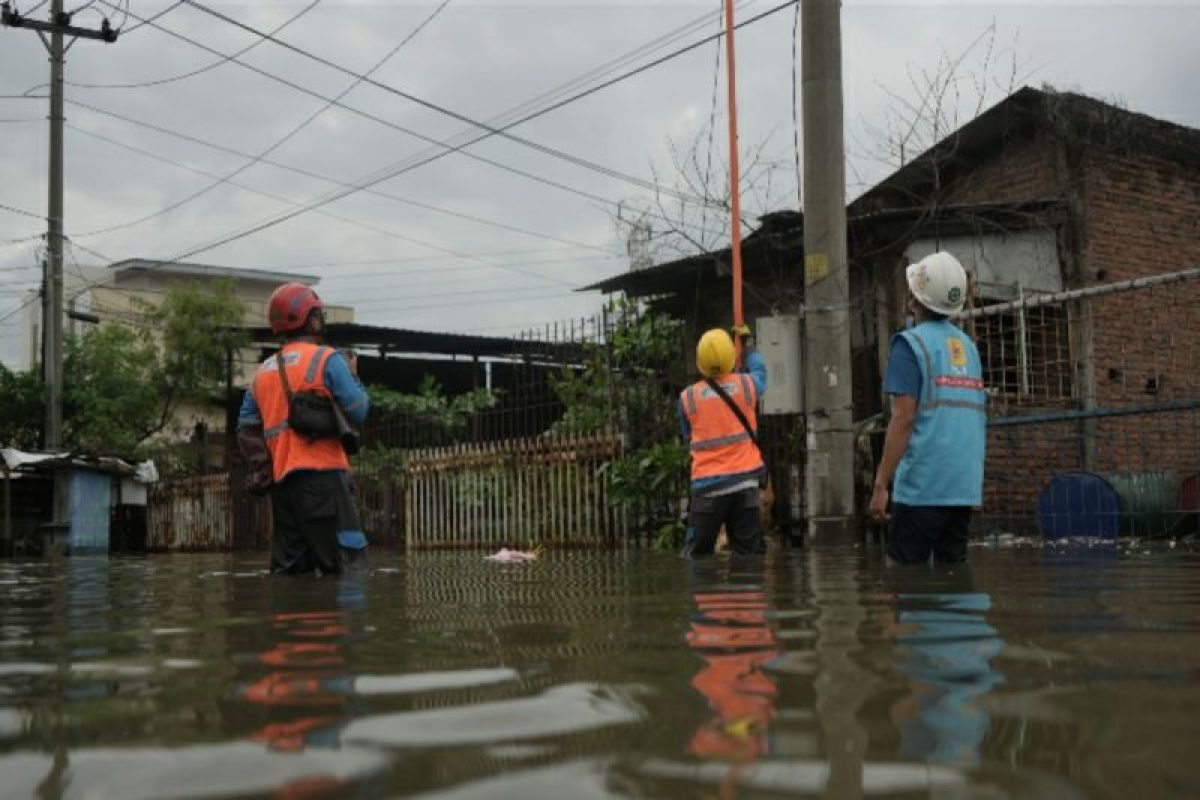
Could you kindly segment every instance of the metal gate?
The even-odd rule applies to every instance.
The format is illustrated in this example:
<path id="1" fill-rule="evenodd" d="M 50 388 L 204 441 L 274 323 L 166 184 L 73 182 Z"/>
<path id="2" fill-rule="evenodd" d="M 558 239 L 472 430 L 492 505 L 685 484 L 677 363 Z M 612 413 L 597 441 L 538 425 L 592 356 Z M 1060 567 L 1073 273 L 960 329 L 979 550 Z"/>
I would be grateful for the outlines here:
<path id="1" fill-rule="evenodd" d="M 412 451 L 404 468 L 405 538 L 407 548 L 554 545 L 564 546 L 624 543 L 627 526 L 624 510 L 610 500 L 606 464 L 622 456 L 622 438 L 614 432 L 590 435 L 530 438 L 489 444 L 467 445 Z"/>
<path id="2" fill-rule="evenodd" d="M 153 552 L 227 552 L 235 550 L 257 550 L 267 547 L 271 523 L 269 501 L 250 495 L 244 490 L 244 470 L 239 469 L 162 483 L 152 488 L 148 497 L 146 550 Z"/>

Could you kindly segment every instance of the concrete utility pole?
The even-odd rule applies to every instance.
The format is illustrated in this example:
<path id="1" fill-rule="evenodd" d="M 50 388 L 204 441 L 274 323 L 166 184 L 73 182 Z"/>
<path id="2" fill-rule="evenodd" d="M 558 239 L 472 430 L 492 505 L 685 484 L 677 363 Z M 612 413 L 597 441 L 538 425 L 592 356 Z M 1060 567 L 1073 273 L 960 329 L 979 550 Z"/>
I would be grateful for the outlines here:
<path id="1" fill-rule="evenodd" d="M 810 540 L 824 535 L 845 533 L 854 510 L 854 458 L 849 313 L 849 280 L 847 250 L 840 16 L 841 0 L 803 0 L 801 21 L 802 85 L 805 288 L 804 344 L 807 445 L 806 484 Z"/>
<path id="2" fill-rule="evenodd" d="M 110 43 L 116 41 L 117 34 L 105 19 L 100 31 L 71 26 L 71 16 L 64 12 L 63 0 L 51 0 L 49 22 L 25 19 L 6 2 L 0 5 L 0 25 L 37 31 L 48 52 L 51 68 L 49 121 L 50 125 L 47 256 L 44 267 L 42 328 L 43 334 L 43 378 L 47 388 L 47 399 L 43 446 L 48 450 L 60 449 L 62 438 L 63 357 L 63 187 L 64 61 L 66 51 L 77 38 L 97 39 Z M 64 46 L 64 35 L 73 36 L 72 42 Z"/>

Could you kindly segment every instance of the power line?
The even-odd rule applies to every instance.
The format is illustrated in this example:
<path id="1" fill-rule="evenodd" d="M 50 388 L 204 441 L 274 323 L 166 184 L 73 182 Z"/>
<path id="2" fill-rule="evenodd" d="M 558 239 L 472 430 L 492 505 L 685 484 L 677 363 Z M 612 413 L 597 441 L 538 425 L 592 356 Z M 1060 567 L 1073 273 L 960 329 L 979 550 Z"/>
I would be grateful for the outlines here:
<path id="1" fill-rule="evenodd" d="M 434 256 L 422 256 L 395 257 L 380 259 L 362 259 L 326 262 L 316 262 L 308 264 L 293 264 L 264 266 L 263 269 L 292 270 L 319 269 L 325 267 L 354 266 L 407 263 L 457 259 L 459 257 L 446 255 Z M 495 257 L 519 255 L 539 255 L 565 252 L 578 248 L 572 247 L 525 249 L 499 251 L 488 253 L 478 253 L 473 255 L 485 257 Z M 620 254 L 613 252 L 611 257 L 616 257 Z"/>
<path id="2" fill-rule="evenodd" d="M 424 304 L 409 306 L 401 306 L 382 309 L 372 309 L 371 314 L 393 314 L 408 311 L 435 310 L 493 304 L 526 303 L 533 301 L 556 299 L 573 296 L 578 297 L 577 292 L 558 292 L 550 294 L 531 294 L 526 290 L 522 290 L 514 297 L 507 299 L 487 299 L 475 301 L 437 304 Z"/>
<path id="3" fill-rule="evenodd" d="M 361 74 L 328 59 L 285 41 L 193 0 L 183 0 L 187 5 L 251 34 L 261 37 L 287 50 L 427 109 L 483 130 L 491 136 L 500 136 L 510 141 L 579 166 L 651 191 L 660 191 L 681 200 L 704 203 L 704 198 L 699 198 L 664 187 L 650 181 L 608 167 L 550 146 L 508 132 L 512 125 L 499 128 L 372 78 L 367 74 Z M 428 137 L 422 137 L 434 144 L 445 145 Z"/>
<path id="4" fill-rule="evenodd" d="M 714 17 L 721 22 L 721 12 L 706 12 L 692 20 L 591 69 L 488 120 L 489 124 L 497 126 L 510 122 L 518 117 L 564 97 L 593 81 L 600 80 L 642 57 L 647 56 L 703 28 Z M 755 0 L 740 0 L 736 4 L 740 7 L 752 4 Z"/>
<path id="5" fill-rule="evenodd" d="M 706 162 L 703 185 L 707 191 L 711 176 L 711 170 L 713 155 L 713 144 L 715 132 L 715 122 L 718 103 L 718 90 L 721 60 L 722 42 L 718 39 L 716 43 L 715 51 L 708 139 L 706 154 Z M 704 206 L 701 210 L 702 214 L 701 226 L 705 227 L 707 223 L 708 206 Z M 718 17 L 718 27 L 724 29 L 724 20 Z"/>
<path id="6" fill-rule="evenodd" d="M 210 191 L 230 181 L 235 177 L 261 162 L 269 155 L 301 132 L 336 102 L 342 99 L 362 82 L 356 79 L 335 97 L 333 101 L 326 102 L 280 138 L 233 171 L 158 211 L 129 222 L 75 235 L 80 237 L 107 233 L 132 227 L 166 214 L 204 195 Z M 385 64 L 442 12 L 451 0 L 444 0 L 441 4 L 370 69 L 366 74 L 371 75 Z M 300 13 L 304 13 L 313 7 L 321 0 L 315 0 Z M 300 15 L 295 15 L 289 23 Z"/>
<path id="7" fill-rule="evenodd" d="M 448 149 L 415 163 L 388 170 L 367 179 L 354 188 L 317 198 L 295 211 L 284 213 L 193 248 L 177 256 L 173 260 L 187 258 L 254 234 L 314 209 L 439 159 L 451 152 L 460 152 L 470 157 L 531 178 L 529 174 L 464 151 L 464 148 L 492 136 L 492 132 L 486 132 L 458 147 L 438 142 L 433 142 Z M 497 131 L 503 131 L 575 101 L 716 39 L 724 35 L 722 31 L 601 84 L 576 94 L 539 111 L 529 114 Z M 790 6 L 799 0 L 788 0 L 774 8 L 745 20 L 736 27 L 742 27 L 759 21 Z M 586 194 L 545 179 L 533 178 L 579 194 Z M 371 116 L 345 105 L 339 106 L 379 121 L 379 118 Z M 174 36 L 189 41 L 184 37 L 156 26 Z M 291 82 L 263 73 L 294 87 Z M 611 201 L 601 198 L 596 198 L 609 205 Z M 311 94 L 310 90 L 299 87 L 301 91 Z M 257 73 L 263 71 L 245 65 Z M 400 127 L 384 121 L 389 127 Z"/>
<path id="8" fill-rule="evenodd" d="M 242 49 L 195 70 L 162 79 L 137 83 L 125 84 L 110 83 L 106 84 L 91 84 L 66 81 L 66 85 L 76 88 L 95 89 L 129 89 L 153 87 L 183 80 L 208 72 L 236 58 L 265 43 L 265 39 L 258 39 Z M 184 4 L 181 0 L 168 8 L 140 22 L 121 35 L 127 36 L 142 26 L 150 24 Z M 322 0 L 315 0 L 275 28 L 271 33 L 277 33 L 306 14 Z M 27 93 L 48 85 L 40 84 L 27 89 Z"/>
<path id="9" fill-rule="evenodd" d="M 333 101 L 328 97 L 295 82 L 241 60 L 235 57 L 229 57 L 231 62 L 262 76 L 300 92 L 331 103 L 351 113 L 376 122 L 430 144 L 445 149 L 438 154 L 439 158 L 451 152 L 461 152 L 468 157 L 526 177 L 533 177 L 530 174 L 493 160 L 463 150 L 474 141 L 461 146 L 454 146 L 339 101 Z M 168 35 L 211 53 L 223 57 L 227 55 L 202 43 L 155 23 L 152 27 Z M 253 32 L 268 41 L 279 41 L 262 32 Z M 635 182 L 647 183 L 651 188 L 655 185 L 630 176 L 623 176 Z M 348 70 L 341 70 L 356 77 L 358 73 Z M 416 164 L 413 168 L 437 159 L 436 158 Z M 365 81 L 373 85 L 379 83 L 364 77 Z M 542 182 L 553 183 L 545 179 L 534 177 Z M 487 138 L 494 134 L 488 133 L 480 138 Z M 106 0 L 100 0 L 107 5 L 112 5 Z M 692 198 L 680 197 L 686 200 Z"/>
<path id="10" fill-rule="evenodd" d="M 138 23 L 127 30 L 123 27 L 128 21 L 130 14 L 128 10 L 130 0 L 125 0 L 125 16 L 118 30 L 123 36 L 127 36 L 145 25 L 150 23 L 172 12 L 181 6 L 183 2 L 176 2 L 165 9 L 152 16 L 147 20 Z"/>
<path id="11" fill-rule="evenodd" d="M 40 233 L 16 239 L 6 240 L 0 240 L 0 249 L 27 244 L 34 241 L 44 239 L 46 235 L 45 233 Z"/>
<path id="12" fill-rule="evenodd" d="M 0 317 L 0 324 L 5 323 L 33 303 L 41 300 L 40 294 L 34 293 L 23 301 L 16 307 L 7 313 Z"/>
<path id="13" fill-rule="evenodd" d="M 66 12 L 70 18 L 93 7 L 98 0 L 87 0 L 84 4 L 70 11 Z"/>
<path id="14" fill-rule="evenodd" d="M 477 272 L 490 267 L 464 266 L 437 267 L 434 271 L 428 265 L 423 263 L 400 268 L 378 270 L 342 272 L 318 276 L 324 281 L 334 282 L 386 276 L 398 277 L 421 273 L 438 275 L 452 273 Z M 557 265 L 576 265 L 586 262 L 600 261 L 619 258 L 615 256 L 597 256 L 531 261 L 523 261 L 521 266 L 534 267 Z M 356 285 L 357 290 L 365 287 Z"/>
<path id="15" fill-rule="evenodd" d="M 424 240 L 374 225 L 361 220 L 337 214 L 324 209 L 312 209 L 322 216 L 379 234 L 394 238 L 454 256 L 476 260 L 488 266 L 497 266 L 492 262 Z M 217 177 L 211 173 L 153 153 L 145 150 L 78 127 L 70 124 L 69 128 L 107 143 L 176 167 L 212 178 Z M 250 187 L 236 181 L 228 181 L 229 185 L 293 207 L 300 206 L 283 196 Z M 173 263 L 188 257 L 184 255 L 167 260 L 163 263 Z M 517 268 L 502 267 L 521 274 L 528 274 Z M 555 281 L 563 285 L 571 285 L 563 281 Z"/>
<path id="16" fill-rule="evenodd" d="M 298 171 L 302 174 L 305 174 L 311 177 L 315 177 L 319 179 L 324 180 L 331 182 L 340 184 L 344 186 L 349 185 L 340 181 L 336 181 L 325 176 L 316 175 L 312 173 L 305 170 L 295 170 L 295 168 L 290 167 L 286 165 L 281 165 L 276 162 L 268 161 L 262 158 L 263 153 L 257 157 L 264 162 L 262 163 L 266 163 L 286 169 L 291 169 L 294 171 Z M 449 213 L 442 209 L 437 209 L 437 208 L 428 206 L 428 204 L 424 204 L 413 201 L 406 199 L 401 199 L 391 195 L 376 191 L 374 191 L 371 193 L 386 197 L 390 197 L 401 201 L 431 210 L 440 211 L 444 213 Z M 110 228 L 108 229 L 102 229 L 98 231 L 93 231 L 87 232 L 80 234 L 76 234 L 77 237 L 86 236 L 96 233 L 106 232 L 115 228 Z M 183 203 L 188 201 L 191 197 L 185 198 L 178 203 L 168 207 L 159 213 L 165 213 L 175 207 L 177 207 Z M 607 204 L 612 202 L 604 198 L 598 197 L 587 193 L 583 193 L 591 199 L 606 203 Z M 328 108 L 330 105 L 337 104 L 336 101 L 341 99 L 339 98 L 344 95 L 344 93 L 337 98 L 332 101 L 326 100 L 326 104 L 324 108 Z M 147 219 L 152 218 L 157 215 L 152 214 L 147 217 L 143 217 L 142 220 L 136 220 L 127 224 L 129 225 L 136 224 L 141 221 Z M 88 106 L 85 104 L 80 104 L 84 107 L 88 108 L 99 113 L 108 113 L 94 107 Z M 210 143 L 204 142 L 200 143 L 213 147 L 217 147 L 227 152 L 231 152 L 229 148 L 221 148 L 218 146 Z M 485 224 L 495 224 L 491 221 L 483 220 L 479 218 L 471 218 L 473 221 L 482 222 Z M 663 39 L 669 37 L 660 37 L 660 39 L 654 41 L 640 49 L 644 49 L 654 44 Z M 429 19 L 427 19 L 425 23 L 422 23 L 422 27 L 439 11 L 444 7 L 444 3 L 443 6 L 439 7 Z M 131 122 L 135 124 L 144 124 L 117 115 L 113 115 L 125 120 Z M 681 54 L 681 52 L 686 52 L 686 47 L 684 51 L 677 51 L 669 56 L 667 57 L 673 57 L 677 55 Z M 238 155 L 248 158 L 256 158 L 239 152 Z M 198 196 L 208 189 L 203 189 L 194 196 Z M 706 20 L 708 15 L 700 17 L 700 21 Z M 152 126 L 154 129 L 162 131 L 163 129 Z M 184 137 L 190 139 L 193 141 L 198 141 L 193 138 L 189 137 Z M 530 233 L 529 231 L 525 230 L 521 230 L 521 232 Z M 178 135 L 174 132 L 168 132 L 172 135 Z M 633 51 L 630 51 L 635 53 L 638 52 L 638 48 Z M 460 216 L 464 216 L 464 218 L 470 218 L 466 215 L 458 215 Z M 747 20 L 747 24 L 755 20 Z M 173 32 L 163 30 L 166 32 L 171 33 L 174 35 Z M 719 39 L 720 34 L 714 38 Z M 695 23 L 691 23 L 690 26 L 694 26 Z M 580 79 L 575 79 L 576 83 Z M 568 187 L 559 187 L 562 188 L 567 188 L 570 190 Z M 628 72 L 627 75 L 622 77 L 628 77 Z M 685 31 L 688 26 L 685 26 Z M 596 69 L 591 72 L 596 72 Z M 570 81 L 569 83 L 565 85 L 570 85 Z M 284 26 L 278 26 L 281 28 Z M 415 33 L 418 31 L 414 31 L 414 35 Z M 375 68 L 373 68 L 372 71 L 373 72 Z M 528 106 L 528 103 L 524 105 Z M 270 153 L 270 150 L 266 151 Z M 617 60 L 619 63 L 620 59 Z M 236 172 L 233 174 L 237 174 Z M 279 28 L 275 29 L 278 30 Z"/>
<path id="17" fill-rule="evenodd" d="M 352 182 L 342 180 L 286 163 L 262 158 L 261 163 L 338 186 L 350 189 L 343 197 L 358 191 L 438 213 L 570 245 L 605 251 L 609 249 L 598 245 L 585 244 L 476 216 L 454 211 Z M 65 101 L 71 105 L 139 127 L 243 158 L 253 158 L 251 154 L 151 123 L 76 100 L 69 99 Z M 509 171 L 607 206 L 615 204 L 611 199 L 499 164 L 494 164 Z M 668 219 L 658 214 L 651 214 L 657 218 Z M 85 237 L 93 232 L 76 235 Z M 494 163 L 487 159 L 479 159 L 489 163 Z"/>
<path id="18" fill-rule="evenodd" d="M 0 209 L 13 213 L 38 219 L 43 219 L 44 215 L 18 208 L 2 204 L 0 204 Z"/>
<path id="19" fill-rule="evenodd" d="M 563 106 L 571 102 L 573 102 L 594 92 L 612 85 L 617 82 L 621 81 L 664 62 L 705 44 L 711 41 L 718 39 L 724 35 L 723 31 L 714 35 L 675 51 L 651 62 L 614 78 L 598 86 L 593 87 L 577 94 L 560 101 L 552 106 L 537 113 L 539 115 Z M 745 20 L 736 27 L 742 27 L 746 25 L 752 24 L 765 18 L 793 4 L 797 0 L 789 0 L 789 2 L 783 3 L 756 16 Z M 184 40 L 185 41 L 190 41 L 180 35 L 166 29 L 161 28 L 161 26 L 154 26 L 171 35 Z M 105 114 L 119 118 L 123 118 L 121 116 L 99 109 L 92 108 L 92 110 Z M 289 219 L 296 214 L 293 214 L 286 217 L 277 219 L 269 224 L 278 224 L 286 219 Z M 186 257 L 202 251 L 198 250 L 186 255 L 177 257 L 175 260 L 179 260 Z M 527 121 L 532 118 L 533 115 L 525 117 L 513 124 L 519 124 L 523 121 Z M 137 124 L 146 125 L 146 123 L 142 123 L 124 118 L 127 121 Z M 389 175 L 385 175 L 384 177 L 379 178 L 376 182 L 382 181 L 388 177 L 393 177 Z M 211 49 L 197 43 L 190 42 L 205 49 Z M 256 230 L 252 230 L 242 235 L 248 235 L 251 233 L 256 232 Z M 607 204 L 611 202 L 602 198 L 598 198 Z M 111 261 L 111 259 L 101 255 L 102 259 Z M 311 93 L 307 90 L 301 88 L 300 90 L 306 93 Z M 325 202 L 332 202 L 333 199 L 339 199 L 335 197 Z M 173 135 L 183 135 L 179 134 L 174 134 L 174 132 L 169 132 Z M 491 134 L 485 134 L 482 138 L 486 138 L 486 136 Z M 224 241 L 213 246 L 219 246 Z M 476 158 L 473 154 L 466 154 Z M 209 144 L 204 142 L 198 142 L 202 144 Z M 342 107 L 349 108 L 347 105 Z M 184 138 L 193 138 L 184 136 Z M 363 188 L 368 188 L 370 187 L 364 186 Z M 356 109 L 356 113 L 360 113 Z M 150 127 L 157 127 L 155 126 L 147 126 Z M 227 240 L 232 242 L 232 239 Z M 95 251 L 90 251 L 95 254 Z M 158 129 L 165 131 L 165 129 Z M 444 153 L 437 156 L 444 155 Z M 572 191 L 570 188 L 568 191 Z M 240 236 L 235 238 L 241 238 Z M 419 166 L 420 164 L 414 165 Z"/>

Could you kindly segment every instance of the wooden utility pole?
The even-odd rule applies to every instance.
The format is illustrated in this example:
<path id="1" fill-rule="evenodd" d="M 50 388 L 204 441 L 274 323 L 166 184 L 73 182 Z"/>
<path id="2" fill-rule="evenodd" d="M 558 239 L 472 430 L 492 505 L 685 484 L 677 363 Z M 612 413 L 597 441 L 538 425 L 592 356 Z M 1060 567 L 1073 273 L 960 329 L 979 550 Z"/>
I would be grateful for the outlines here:
<path id="1" fill-rule="evenodd" d="M 805 291 L 804 338 L 807 481 L 809 536 L 845 533 L 854 511 L 854 449 L 849 314 L 849 281 L 845 203 L 845 151 L 844 147 L 840 15 L 841 0 L 803 0 L 801 21 L 802 83 Z"/>
<path id="2" fill-rule="evenodd" d="M 106 18 L 98 31 L 71 26 L 71 16 L 64 11 L 63 0 L 51 0 L 49 21 L 43 22 L 22 17 L 7 1 L 0 5 L 0 25 L 36 31 L 48 51 L 51 69 L 49 123 L 49 164 L 47 258 L 44 263 L 42 324 L 43 340 L 42 352 L 43 378 L 47 388 L 47 397 L 43 447 L 48 450 L 60 449 L 62 441 L 63 355 L 63 230 L 64 159 L 63 151 L 64 97 L 64 62 L 66 52 L 77 38 L 95 39 L 110 43 L 116 41 L 117 32 L 111 28 Z M 64 46 L 64 36 L 72 36 L 72 41 Z"/>

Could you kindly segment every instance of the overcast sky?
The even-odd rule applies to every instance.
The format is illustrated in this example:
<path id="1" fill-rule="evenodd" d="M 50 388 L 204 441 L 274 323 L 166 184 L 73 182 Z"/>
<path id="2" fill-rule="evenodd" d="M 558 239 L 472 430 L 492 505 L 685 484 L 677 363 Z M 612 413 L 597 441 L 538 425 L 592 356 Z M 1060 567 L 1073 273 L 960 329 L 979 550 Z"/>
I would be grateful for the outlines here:
<path id="1" fill-rule="evenodd" d="M 626 269 L 628 261 L 613 219 L 617 202 L 646 203 L 651 178 L 673 185 L 668 141 L 690 142 L 707 127 L 711 115 L 717 43 L 711 43 L 513 129 L 514 133 L 559 155 L 494 136 L 467 149 L 490 164 L 457 152 L 373 185 L 393 198 L 357 192 L 187 259 L 204 263 L 319 274 L 325 300 L 355 306 L 358 321 L 419 329 L 497 334 L 594 311 L 601 298 L 571 290 Z M 360 84 L 339 100 L 361 113 L 331 106 L 266 158 L 309 175 L 261 162 L 177 208 L 142 221 L 230 174 L 273 145 L 354 83 L 356 79 L 184 4 L 169 10 L 155 23 L 225 55 L 259 42 L 238 60 L 302 88 L 295 89 L 231 61 L 187 78 L 169 80 L 214 64 L 220 56 L 129 18 L 117 44 L 78 41 L 68 54 L 67 81 L 77 84 L 140 84 L 131 88 L 68 87 L 66 227 L 75 261 L 90 264 L 135 257 L 173 259 L 390 172 L 438 149 L 411 134 L 448 142 L 471 126 L 372 85 Z M 1020 83 L 1086 92 L 1160 118 L 1199 127 L 1200 3 L 878 2 L 844 2 L 843 33 L 850 196 L 890 171 L 869 153 L 897 100 L 915 95 L 908 76 L 937 68 L 945 53 L 955 57 L 994 25 L 993 47 L 969 50 L 960 70 L 977 75 L 991 52 L 989 105 L 1016 72 Z M 682 34 L 660 50 L 643 50 L 625 70 L 718 31 L 719 0 L 611 2 L 460 0 L 437 2 L 288 1 L 210 4 L 206 7 L 265 32 L 295 17 L 277 36 L 284 41 L 358 74 L 370 69 L 425 21 L 425 26 L 373 74 L 373 80 L 476 120 L 492 119 L 593 72 L 665 35 Z M 737 32 L 740 137 L 778 161 L 771 206 L 796 208 L 793 102 L 793 7 Z M 44 215 L 46 206 L 46 99 L 0 99 L 0 206 Z M 0 317 L 10 313 L 37 279 L 38 242 L 4 243 L 40 234 L 45 222 L 0 207 Z M 34 32 L 0 28 L 0 95 L 43 94 L 48 71 L 45 51 Z M 0 324 L 0 358 L 11 361 L 19 350 L 13 316 Z M 146 19 L 174 5 L 173 0 L 130 0 L 131 13 Z M 714 156 L 724 162 L 724 78 L 721 74 Z M 75 21 L 98 27 L 102 9 L 119 25 L 125 18 L 97 1 Z M 736 6 L 739 21 L 768 10 L 780 0 L 744 0 Z M 127 122 L 80 104 L 192 137 L 191 142 Z M 977 95 L 965 81 L 959 101 L 967 114 Z M 18 0 L 23 12 L 39 0 Z"/>

